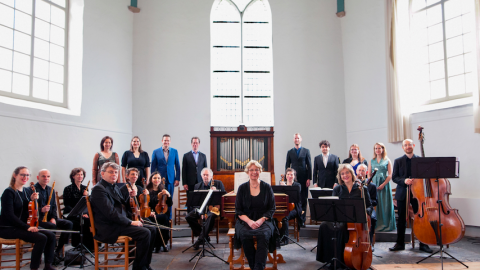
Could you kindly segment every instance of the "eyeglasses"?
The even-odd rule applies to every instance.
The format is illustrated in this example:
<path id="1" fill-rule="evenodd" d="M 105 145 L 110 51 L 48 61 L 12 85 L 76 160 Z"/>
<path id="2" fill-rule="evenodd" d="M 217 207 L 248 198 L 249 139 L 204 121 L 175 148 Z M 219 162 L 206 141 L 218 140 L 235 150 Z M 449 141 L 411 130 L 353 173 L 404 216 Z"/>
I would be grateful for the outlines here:
<path id="1" fill-rule="evenodd" d="M 118 174 L 118 171 L 114 170 L 116 171 L 108 170 L 110 171 L 106 171 L 107 173 L 112 174 Z"/>
<path id="2" fill-rule="evenodd" d="M 260 172 L 260 170 L 258 169 L 250 169 L 247 171 L 252 172 Z"/>
<path id="3" fill-rule="evenodd" d="M 30 177 L 30 174 L 18 174 L 22 177 Z"/>

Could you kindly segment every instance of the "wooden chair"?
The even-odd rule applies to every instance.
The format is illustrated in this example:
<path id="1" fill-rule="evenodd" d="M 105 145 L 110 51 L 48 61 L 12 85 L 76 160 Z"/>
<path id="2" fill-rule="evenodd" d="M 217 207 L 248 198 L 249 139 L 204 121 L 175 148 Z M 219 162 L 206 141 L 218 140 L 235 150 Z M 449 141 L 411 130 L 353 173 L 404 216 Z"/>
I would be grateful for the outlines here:
<path id="1" fill-rule="evenodd" d="M 214 225 L 215 230 L 216 242 L 218 245 L 219 241 L 219 231 L 220 217 L 217 217 L 215 221 L 215 227 Z M 191 232 L 192 244 L 194 243 L 194 238 L 193 231 Z M 199 219 L 199 222 L 203 222 L 203 220 L 201 219 Z M 212 232 L 209 233 L 209 236 L 212 235 L 213 229 Z"/>
<path id="2" fill-rule="evenodd" d="M 30 262 L 30 258 L 23 258 L 23 254 L 31 251 L 33 245 L 22 240 L 18 239 L 6 239 L 0 238 L 0 269 L 9 268 L 14 268 L 17 270 L 29 264 Z M 2 260 L 2 256 L 15 256 L 15 260 L 11 259 L 12 260 Z M 2 263 L 7 262 L 15 262 L 15 266 L 2 266 Z M 3 245 L 15 245 L 15 247 L 3 248 Z M 15 250 L 15 252 L 5 252 L 5 251 Z M 26 245 L 31 245 L 30 247 L 26 247 Z M 26 260 L 28 262 L 21 263 Z"/>
<path id="3" fill-rule="evenodd" d="M 57 210 L 57 214 L 58 218 L 63 219 L 64 219 L 63 213 L 64 213 L 65 206 L 64 205 L 63 195 L 59 195 L 57 191 L 55 191 L 56 199 Z"/>
<path id="4" fill-rule="evenodd" d="M 296 238 L 296 241 L 299 242 L 299 234 L 298 221 L 297 219 L 299 218 L 295 218 L 295 219 L 289 221 L 289 226 L 293 226 L 294 230 L 294 238 Z"/>
<path id="5" fill-rule="evenodd" d="M 177 192 L 178 200 L 178 207 L 175 208 L 175 225 L 180 225 L 181 223 L 181 213 L 183 212 L 187 213 L 187 206 L 186 208 L 187 197 L 186 190 L 179 190 L 178 194 Z"/>
<path id="6" fill-rule="evenodd" d="M 112 244 L 104 243 L 99 241 L 94 238 L 94 247 L 95 265 L 95 269 L 104 268 L 115 268 L 124 267 L 125 270 L 128 270 L 129 266 L 134 262 L 130 262 L 130 259 L 134 259 L 135 255 L 130 257 L 129 254 L 135 251 L 135 246 L 130 244 L 132 244 L 132 239 L 127 236 L 119 236 L 116 243 Z M 87 207 L 91 225 L 90 229 L 94 237 L 96 233 L 93 213 L 90 201 L 88 196 L 86 196 Z M 115 261 L 124 260 L 124 264 L 110 265 L 107 263 L 112 260 Z M 120 246 L 114 246 L 115 244 L 120 244 L 122 247 L 122 249 L 119 253 L 114 250 Z M 103 243 L 105 246 L 104 251 L 99 251 L 99 244 Z M 99 257 L 102 253 L 104 256 L 104 261 L 99 262 Z M 109 258 L 108 255 L 116 255 L 116 258 Z M 109 251 L 109 249 L 113 249 L 113 251 Z"/>

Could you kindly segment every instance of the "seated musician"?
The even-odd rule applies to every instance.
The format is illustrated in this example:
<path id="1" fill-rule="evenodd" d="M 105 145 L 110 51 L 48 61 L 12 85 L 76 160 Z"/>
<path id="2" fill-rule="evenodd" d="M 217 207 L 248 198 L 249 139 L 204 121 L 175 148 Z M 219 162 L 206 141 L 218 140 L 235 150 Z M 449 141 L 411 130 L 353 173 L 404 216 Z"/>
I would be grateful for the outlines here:
<path id="1" fill-rule="evenodd" d="M 136 244 L 136 254 L 132 269 L 147 270 L 153 269 L 150 266 L 155 234 L 155 227 L 143 227 L 142 221 L 132 221 L 130 218 L 132 214 L 129 202 L 129 198 L 122 195 L 119 187 L 115 184 L 118 179 L 120 166 L 112 162 L 106 162 L 101 169 L 101 176 L 102 180 L 93 187 L 90 199 L 94 217 L 96 233 L 95 239 L 102 242 L 112 244 L 116 242 L 119 236 L 126 236 L 131 237 Z M 136 196 L 135 190 L 132 190 L 129 195 Z"/>
<path id="2" fill-rule="evenodd" d="M 195 209 L 187 214 L 186 219 L 192 230 L 194 236 L 198 236 L 198 238 L 194 245 L 194 249 L 198 250 L 200 245 L 203 244 L 204 239 L 209 240 L 208 234 L 211 232 L 214 226 L 217 215 L 207 210 L 207 218 L 205 221 L 205 225 L 206 231 L 203 231 L 202 225 L 200 225 L 198 219 L 200 218 L 204 219 L 196 211 Z M 217 180 L 213 180 L 213 171 L 208 168 L 202 168 L 201 175 L 203 182 L 197 183 L 194 188 L 196 190 L 210 190 L 208 189 L 216 190 L 225 191 L 224 185 L 221 181 Z"/>
<path id="3" fill-rule="evenodd" d="M 148 191 L 141 186 L 142 185 L 137 185 L 136 182 L 138 179 L 139 174 L 139 170 L 136 168 L 130 168 L 126 171 L 125 175 L 127 183 L 120 188 L 120 190 L 122 194 L 125 198 L 128 198 L 131 189 L 135 190 L 136 196 L 138 202 L 138 196 L 141 194 L 148 194 Z"/>
<path id="4" fill-rule="evenodd" d="M 350 164 L 340 164 L 338 169 L 337 178 L 339 185 L 333 188 L 332 196 L 337 196 L 341 199 L 356 198 L 361 198 L 362 193 L 359 187 L 360 187 L 355 181 L 356 177 L 352 167 Z M 316 260 L 322 262 L 329 262 L 335 255 L 333 247 L 334 246 L 332 236 L 335 234 L 333 222 L 322 222 L 319 228 L 317 251 Z M 337 223 L 336 244 L 336 258 L 340 260 L 343 264 L 344 260 L 344 253 L 345 245 L 348 241 L 349 235 L 347 231 L 347 224 L 343 223 Z M 368 192 L 364 192 L 365 196 L 365 201 L 367 209 L 367 213 L 370 215 L 372 208 Z M 329 269 L 334 269 L 332 263 Z"/>
<path id="5" fill-rule="evenodd" d="M 73 168 L 69 176 L 70 180 L 72 184 L 65 187 L 63 192 L 64 210 L 64 215 L 69 214 L 74 207 L 75 207 L 82 197 L 88 195 L 87 186 L 81 184 L 86 176 L 86 171 L 82 168 Z M 91 226 L 88 214 L 83 214 L 83 244 L 89 251 L 93 251 L 94 247 L 93 235 L 90 230 L 90 226 Z M 73 230 L 77 231 L 81 231 L 81 221 L 80 216 L 76 216 L 68 215 L 67 219 L 73 222 Z M 80 234 L 72 234 L 71 237 L 72 241 L 71 242 L 72 246 L 77 247 L 80 243 Z"/>
<path id="6" fill-rule="evenodd" d="M 43 169 L 38 172 L 37 179 L 38 181 L 35 185 L 36 190 L 39 194 L 38 205 L 39 209 L 41 209 L 40 214 L 40 221 L 39 226 L 44 228 L 49 229 L 72 230 L 73 226 L 72 222 L 68 220 L 58 218 L 57 213 L 57 205 L 56 203 L 55 192 L 51 192 L 52 191 L 52 187 L 48 186 L 51 176 L 50 171 Z M 63 261 L 62 250 L 64 245 L 68 243 L 69 238 L 70 234 L 68 233 L 62 232 L 59 239 L 58 244 L 55 251 L 55 256 L 56 264 Z M 47 214 L 47 221 L 45 222 L 42 221 Z M 48 204 L 50 193 L 51 193 L 50 204 Z"/>
<path id="7" fill-rule="evenodd" d="M 377 188 L 375 184 L 371 181 L 370 182 L 367 186 L 367 188 L 372 206 L 371 220 L 370 237 L 370 243 L 373 243 L 373 235 L 375 231 L 376 221 L 377 221 L 375 209 L 373 207 L 377 206 Z M 367 179 L 367 172 L 368 168 L 365 164 L 360 164 L 357 168 L 357 181 L 361 182 Z M 373 252 L 373 248 L 372 246 L 372 250 Z"/>
<path id="8" fill-rule="evenodd" d="M 170 226 L 169 221 L 170 213 L 168 212 L 173 203 L 172 199 L 170 194 L 162 182 L 160 173 L 157 171 L 150 175 L 149 181 L 146 189 L 150 195 L 150 199 L 149 206 L 151 209 L 151 215 L 149 220 L 153 222 L 158 222 L 158 224 L 168 227 Z M 161 229 L 161 235 L 157 228 L 156 232 L 155 245 L 155 253 L 157 253 L 161 250 L 164 252 L 169 252 L 167 244 L 170 239 L 170 234 L 169 230 Z M 156 207 L 159 202 L 158 194 L 167 195 L 166 204 L 166 213 L 156 213 Z"/>
<path id="9" fill-rule="evenodd" d="M 280 237 L 285 236 L 283 235 L 288 236 L 288 226 L 289 220 L 291 220 L 297 218 L 298 224 L 298 229 L 300 230 L 302 210 L 301 200 L 297 203 L 295 203 L 295 208 L 291 211 L 290 211 L 288 215 L 282 219 L 282 226 L 280 229 Z M 297 186 L 300 188 L 298 192 L 298 198 L 300 198 L 301 194 L 301 184 L 297 182 L 296 177 L 296 172 L 295 170 L 291 168 L 287 168 L 286 173 L 286 183 L 280 182 L 281 185 L 293 186 Z M 284 237 L 282 245 L 287 245 L 288 243 L 288 238 Z"/>
<path id="10" fill-rule="evenodd" d="M 270 185 L 259 179 L 262 167 L 257 161 L 252 160 L 245 166 L 245 171 L 249 177 L 249 181 L 240 185 L 236 196 L 235 209 L 237 218 L 235 226 L 235 248 L 239 249 L 242 245 L 251 270 L 259 270 L 265 268 L 268 252 L 273 252 L 275 248 L 274 230 L 276 229 L 272 219 L 276 209 L 274 193 Z M 257 238 L 257 248 L 255 249 L 253 236 Z"/>
<path id="11" fill-rule="evenodd" d="M 31 259 L 30 268 L 35 270 L 39 268 L 43 252 L 44 254 L 45 265 L 44 269 L 49 270 L 57 269 L 51 266 L 54 261 L 55 233 L 48 231 L 39 231 L 38 227 L 31 227 L 27 222 L 29 215 L 29 202 L 39 198 L 38 193 L 34 193 L 30 188 L 24 188 L 23 186 L 28 183 L 30 175 L 27 167 L 22 166 L 16 168 L 13 173 L 8 187 L 3 193 L 1 197 L 0 232 L 0 237 L 6 239 L 19 239 L 34 244 L 31 254 Z"/>

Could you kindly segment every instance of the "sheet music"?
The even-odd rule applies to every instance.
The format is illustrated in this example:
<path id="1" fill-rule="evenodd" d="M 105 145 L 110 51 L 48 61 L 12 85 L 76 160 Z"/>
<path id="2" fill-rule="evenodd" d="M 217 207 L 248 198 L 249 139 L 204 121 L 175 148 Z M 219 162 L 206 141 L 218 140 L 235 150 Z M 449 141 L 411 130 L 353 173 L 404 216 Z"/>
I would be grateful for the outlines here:
<path id="1" fill-rule="evenodd" d="M 236 172 L 234 176 L 234 191 L 236 192 L 238 191 L 238 187 L 242 184 L 249 181 L 249 178 L 247 173 L 243 172 Z M 271 181 L 271 173 L 269 172 L 262 172 L 259 177 L 261 181 L 263 181 L 268 184 L 270 185 Z"/>
<path id="2" fill-rule="evenodd" d="M 313 188 L 310 188 L 310 190 L 332 190 L 334 189 L 328 188 L 315 187 L 311 187 Z"/>
<path id="3" fill-rule="evenodd" d="M 322 196 L 318 197 L 318 199 L 339 199 L 339 197 L 337 196 Z"/>

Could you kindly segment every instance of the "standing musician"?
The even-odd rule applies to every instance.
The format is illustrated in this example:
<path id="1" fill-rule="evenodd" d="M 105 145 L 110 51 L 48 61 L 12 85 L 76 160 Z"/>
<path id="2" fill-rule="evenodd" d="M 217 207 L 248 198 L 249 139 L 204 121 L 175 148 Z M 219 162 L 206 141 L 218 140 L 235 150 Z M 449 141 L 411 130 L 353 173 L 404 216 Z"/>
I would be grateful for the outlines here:
<path id="1" fill-rule="evenodd" d="M 51 176 L 50 171 L 43 169 L 38 172 L 37 179 L 38 181 L 35 185 L 36 191 L 39 193 L 38 206 L 41 209 L 40 214 L 40 221 L 39 226 L 47 229 L 51 229 L 72 230 L 73 226 L 72 222 L 68 220 L 58 218 L 57 213 L 57 207 L 56 203 L 55 194 L 52 190 L 52 187 L 48 186 Z M 63 261 L 62 250 L 65 244 L 67 244 L 69 239 L 70 234 L 68 233 L 62 232 L 59 239 L 58 244 L 55 251 L 55 259 L 58 261 Z M 47 221 L 45 222 L 42 221 L 47 214 Z M 48 205 L 49 200 L 50 200 L 50 204 Z"/>
<path id="2" fill-rule="evenodd" d="M 336 181 L 336 177 L 339 166 L 340 160 L 336 155 L 330 153 L 330 143 L 326 140 L 322 140 L 319 144 L 322 153 L 314 158 L 313 177 L 313 183 L 315 187 L 328 188 L 333 188 Z"/>
<path id="3" fill-rule="evenodd" d="M 289 220 L 291 220 L 297 218 L 299 227 L 300 230 L 302 209 L 302 204 L 300 200 L 299 202 L 295 204 L 294 209 L 290 211 L 288 215 L 282 219 L 282 226 L 280 229 L 280 238 L 284 235 L 288 236 L 288 230 L 289 232 L 288 226 Z M 298 196 L 300 199 L 301 192 L 301 184 L 299 184 L 296 180 L 296 172 L 295 170 L 291 168 L 287 168 L 285 173 L 286 177 L 286 183 L 280 182 L 281 185 L 294 186 L 298 186 L 300 189 L 298 192 Z M 280 244 L 284 245 L 288 245 L 288 238 L 284 237 L 283 243 Z"/>
<path id="4" fill-rule="evenodd" d="M 48 231 L 39 231 L 38 227 L 28 225 L 27 221 L 29 217 L 29 202 L 38 199 L 38 193 L 33 193 L 30 188 L 23 187 L 29 180 L 30 175 L 27 167 L 21 166 L 15 169 L 12 175 L 9 186 L 3 193 L 1 200 L 0 225 L 0 237 L 6 239 L 19 239 L 34 244 L 31 256 L 30 268 L 37 270 L 40 265 L 42 253 L 44 253 L 45 266 L 44 269 L 49 270 L 57 269 L 51 266 L 54 261 L 55 233 Z"/>
<path id="5" fill-rule="evenodd" d="M 301 227 L 305 227 L 306 213 L 308 194 L 308 188 L 310 185 L 310 181 L 312 174 L 312 169 L 310 151 L 307 149 L 301 146 L 302 138 L 300 134 L 296 133 L 294 136 L 294 148 L 290 149 L 287 154 L 286 161 L 285 170 L 289 168 L 293 168 L 296 172 L 296 176 L 297 180 L 301 185 L 301 202 L 303 214 L 301 220 Z"/>
<path id="6" fill-rule="evenodd" d="M 371 181 L 368 182 L 367 188 L 372 206 L 371 220 L 370 237 L 370 243 L 373 243 L 373 235 L 374 235 L 377 218 L 375 209 L 373 207 L 377 206 L 377 188 L 375 184 Z M 360 182 L 368 180 L 367 177 L 367 173 L 368 167 L 364 164 L 359 164 L 356 171 L 357 175 L 357 183 Z M 373 252 L 373 248 L 372 246 L 372 250 Z"/>
<path id="7" fill-rule="evenodd" d="M 237 220 L 236 219 L 234 240 L 235 249 L 240 249 L 242 245 L 251 270 L 260 270 L 265 269 L 266 261 L 269 252 L 275 251 L 276 240 L 274 236 L 275 226 L 272 220 L 276 208 L 274 194 L 271 186 L 259 178 L 262 171 L 262 165 L 255 160 L 251 160 L 245 167 L 245 171 L 249 177 L 249 181 L 240 185 L 236 196 L 235 209 Z M 255 249 L 253 236 L 256 236 L 257 242 L 257 246 Z"/>
<path id="8" fill-rule="evenodd" d="M 355 181 L 356 177 L 352 167 L 350 164 L 340 164 L 338 170 L 337 179 L 339 183 L 333 190 L 332 196 L 337 196 L 341 199 L 357 198 L 361 198 L 362 192 L 359 185 Z M 329 262 L 334 256 L 333 241 L 331 236 L 335 234 L 333 222 L 322 222 L 319 228 L 317 252 L 316 260 L 322 262 Z M 340 222 L 336 224 L 337 228 L 336 239 L 336 250 L 337 257 L 335 257 L 344 263 L 344 253 L 345 245 L 349 239 L 349 235 L 347 231 L 347 223 Z M 368 192 L 364 192 L 365 196 L 365 203 L 367 210 L 367 214 L 370 215 L 373 209 Z M 331 264 L 329 269 L 334 269 L 333 263 Z"/>
<path id="9" fill-rule="evenodd" d="M 396 245 L 388 250 L 392 251 L 405 250 L 405 243 L 406 215 L 408 210 L 406 201 L 408 196 L 411 196 L 411 192 L 408 188 L 408 195 L 407 192 L 407 188 L 413 183 L 414 179 L 411 178 L 411 159 L 419 157 L 413 153 L 415 145 L 411 139 L 405 139 L 402 143 L 402 148 L 405 153 L 402 157 L 395 159 L 393 169 L 392 180 L 397 184 L 395 198 L 397 201 L 398 216 L 397 227 L 397 236 Z M 429 253 L 433 252 L 428 246 L 420 242 L 419 250 Z M 418 203 L 415 201 L 411 201 L 414 212 L 418 209 Z"/>
<path id="10" fill-rule="evenodd" d="M 194 210 L 187 214 L 186 219 L 192 230 L 194 236 L 198 236 L 198 238 L 194 245 L 194 249 L 198 250 L 200 245 L 203 244 L 204 239 L 210 240 L 208 235 L 212 230 L 214 226 L 217 215 L 211 212 L 208 212 L 205 222 L 206 233 L 203 229 L 198 220 L 201 216 Z M 213 180 L 213 171 L 208 168 L 202 168 L 201 174 L 203 181 L 195 185 L 195 190 L 209 190 L 209 189 L 222 191 L 225 192 L 224 186 L 222 182 L 218 180 Z M 202 214 L 202 220 L 204 217 Z"/>
<path id="11" fill-rule="evenodd" d="M 74 207 L 75 207 L 82 197 L 88 195 L 87 191 L 88 187 L 81 184 L 86 176 L 86 171 L 82 168 L 78 167 L 71 170 L 69 177 L 72 184 L 65 187 L 63 192 L 64 210 L 64 215 L 69 214 Z M 89 251 L 93 251 L 94 245 L 93 235 L 90 230 L 91 225 L 88 214 L 83 214 L 83 244 Z M 81 220 L 80 216 L 76 216 L 68 215 L 68 220 L 72 221 L 74 230 L 81 231 Z M 77 247 L 80 243 L 80 234 L 72 234 L 72 246 Z"/>
<path id="12" fill-rule="evenodd" d="M 155 236 L 154 227 L 143 227 L 142 221 L 133 221 L 129 218 L 132 214 L 129 203 L 128 197 L 124 197 L 116 183 L 118 179 L 120 166 L 112 162 L 106 162 L 101 169 L 101 176 L 102 180 L 93 188 L 90 199 L 94 217 L 96 232 L 95 238 L 99 241 L 112 244 L 116 242 L 119 236 L 127 236 L 132 238 L 136 243 L 136 255 L 132 269 L 147 270 L 153 269 L 150 266 Z M 128 194 L 131 196 L 137 196 L 134 189 Z"/>
<path id="13" fill-rule="evenodd" d="M 149 206 L 151 209 L 151 214 L 149 220 L 153 222 L 158 222 L 158 224 L 168 227 L 170 226 L 169 222 L 171 222 L 169 218 L 170 214 L 168 209 L 173 205 L 173 202 L 170 194 L 162 182 L 160 173 L 158 171 L 153 173 L 150 177 L 149 182 L 146 188 L 147 191 L 150 195 L 150 199 Z M 161 249 L 164 252 L 169 252 L 167 244 L 170 239 L 170 232 L 165 229 L 161 229 L 161 236 L 157 228 L 156 232 L 155 245 L 155 253 L 159 253 Z M 167 196 L 165 201 L 167 208 L 165 213 L 157 213 L 156 210 L 159 203 L 159 193 L 161 197 L 163 195 Z"/>

